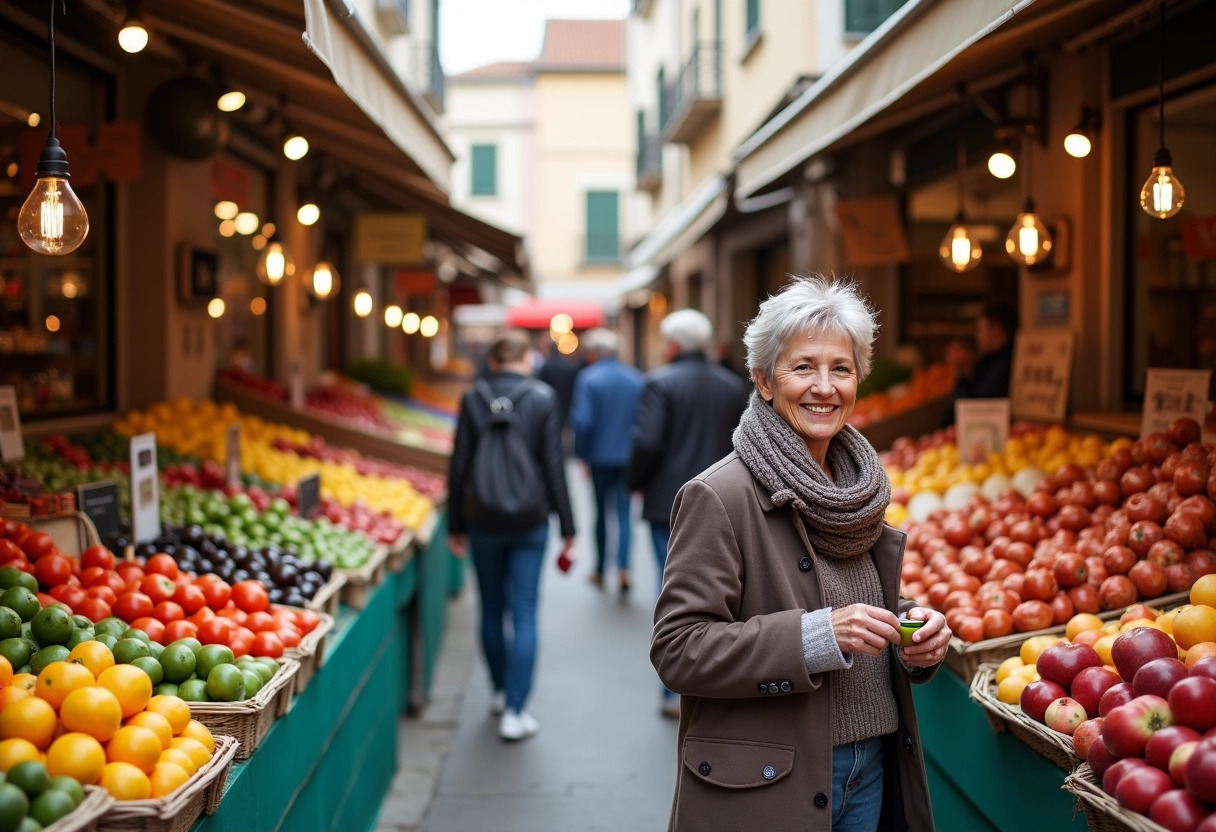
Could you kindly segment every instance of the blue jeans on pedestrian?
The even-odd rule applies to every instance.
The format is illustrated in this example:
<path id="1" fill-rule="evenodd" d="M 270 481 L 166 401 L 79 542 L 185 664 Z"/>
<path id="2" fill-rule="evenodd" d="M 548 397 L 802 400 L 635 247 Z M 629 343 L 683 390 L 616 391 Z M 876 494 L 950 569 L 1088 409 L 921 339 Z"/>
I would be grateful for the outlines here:
<path id="1" fill-rule="evenodd" d="M 670 526 L 650 522 L 652 541 L 657 564 L 658 582 L 658 590 L 661 591 L 671 532 Z M 676 694 L 663 686 L 662 691 L 662 696 L 665 700 L 674 698 Z"/>
<path id="2" fill-rule="evenodd" d="M 537 617 L 540 576 L 545 556 L 549 527 L 547 522 L 530 530 L 516 533 L 501 533 L 469 530 L 469 544 L 478 582 L 481 605 L 481 640 L 494 689 L 505 691 L 507 709 L 521 711 L 531 691 L 537 648 Z M 508 610 L 511 618 L 511 636 L 509 641 L 504 630 L 504 621 Z"/>
<path id="3" fill-rule="evenodd" d="M 602 575 L 606 568 L 608 515 L 611 510 L 610 503 L 615 503 L 617 534 L 617 567 L 620 572 L 626 572 L 630 569 L 631 539 L 631 509 L 630 496 L 625 486 L 623 467 L 611 467 L 589 466 L 594 493 L 596 512 L 595 537 L 596 549 L 596 573 Z"/>
<path id="4" fill-rule="evenodd" d="M 873 832 L 877 830 L 882 807 L 883 789 L 883 746 L 881 736 L 833 747 L 832 757 L 833 764 L 832 809 L 833 813 L 832 832 Z"/>

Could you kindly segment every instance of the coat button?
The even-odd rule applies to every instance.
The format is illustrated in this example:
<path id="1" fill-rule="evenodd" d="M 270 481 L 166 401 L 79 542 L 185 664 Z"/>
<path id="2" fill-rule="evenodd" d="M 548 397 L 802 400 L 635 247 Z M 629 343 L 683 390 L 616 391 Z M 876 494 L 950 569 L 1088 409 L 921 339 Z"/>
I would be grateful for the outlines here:
<path id="1" fill-rule="evenodd" d="M 913 753 L 913 740 L 909 737 L 904 737 L 904 746 L 905 750 L 909 753 Z"/>
<path id="2" fill-rule="evenodd" d="M 711 773 L 712 767 L 708 761 L 704 761 L 699 764 L 698 769 L 699 773 L 703 776 L 707 776 Z"/>
<path id="3" fill-rule="evenodd" d="M 762 771 L 762 775 L 765 780 L 772 780 L 776 775 L 775 769 L 770 765 L 764 767 Z"/>
<path id="4" fill-rule="evenodd" d="M 798 565 L 801 572 L 806 572 L 810 571 L 813 565 L 811 559 L 805 556 L 799 561 Z"/>
<path id="5" fill-rule="evenodd" d="M 765 683 L 760 683 L 758 686 L 758 690 L 760 694 L 765 695 L 769 693 L 768 685 Z"/>
<path id="6" fill-rule="evenodd" d="M 788 681 L 782 681 L 780 684 L 780 689 L 782 693 L 790 693 L 792 689 L 792 684 Z"/>
<path id="7" fill-rule="evenodd" d="M 827 806 L 828 802 L 828 798 L 824 793 L 820 792 L 815 795 L 814 799 L 814 803 L 817 808 L 823 808 Z"/>

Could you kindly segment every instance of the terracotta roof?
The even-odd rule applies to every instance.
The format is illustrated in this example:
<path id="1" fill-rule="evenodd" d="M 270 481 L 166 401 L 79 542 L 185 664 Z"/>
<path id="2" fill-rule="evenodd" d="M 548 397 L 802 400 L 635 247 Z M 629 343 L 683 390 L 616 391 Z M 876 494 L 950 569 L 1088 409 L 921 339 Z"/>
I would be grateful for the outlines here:
<path id="1" fill-rule="evenodd" d="M 536 63 L 536 71 L 583 71 L 624 72 L 626 55 L 625 48 L 625 20 L 548 20 L 541 54 Z"/>
<path id="2" fill-rule="evenodd" d="M 447 77 L 448 81 L 475 80 L 513 79 L 526 77 L 531 74 L 533 63 L 524 61 L 503 61 L 486 65 Z"/>

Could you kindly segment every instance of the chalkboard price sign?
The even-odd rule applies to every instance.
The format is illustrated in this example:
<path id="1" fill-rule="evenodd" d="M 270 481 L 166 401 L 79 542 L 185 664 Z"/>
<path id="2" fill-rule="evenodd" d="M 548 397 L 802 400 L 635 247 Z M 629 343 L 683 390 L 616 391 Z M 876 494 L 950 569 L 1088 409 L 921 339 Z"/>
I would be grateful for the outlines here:
<path id="1" fill-rule="evenodd" d="M 93 522 L 99 534 L 103 539 L 118 532 L 120 527 L 120 509 L 119 484 L 113 480 L 79 485 L 77 489 L 77 505 Z"/>
<path id="2" fill-rule="evenodd" d="M 319 511 L 320 497 L 320 474 L 316 473 L 302 478 L 297 483 L 297 503 L 300 517 L 311 518 Z"/>

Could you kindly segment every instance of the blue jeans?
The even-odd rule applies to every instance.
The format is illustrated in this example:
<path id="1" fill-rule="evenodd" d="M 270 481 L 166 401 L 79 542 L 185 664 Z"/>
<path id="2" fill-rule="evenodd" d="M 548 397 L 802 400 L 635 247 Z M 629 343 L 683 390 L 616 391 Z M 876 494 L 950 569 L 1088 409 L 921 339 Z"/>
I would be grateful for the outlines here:
<path id="1" fill-rule="evenodd" d="M 658 590 L 661 591 L 671 532 L 670 526 L 657 524 L 651 521 L 650 527 L 654 551 L 658 568 Z M 662 696 L 665 700 L 674 698 L 676 694 L 663 686 L 662 691 Z"/>
<path id="2" fill-rule="evenodd" d="M 832 756 L 833 764 L 832 804 L 833 809 L 832 832 L 874 832 L 878 827 L 882 806 L 883 788 L 883 758 L 882 737 L 877 737 L 834 747 Z"/>
<path id="3" fill-rule="evenodd" d="M 596 573 L 603 574 L 606 566 L 608 514 L 611 509 L 610 503 L 615 503 L 617 534 L 617 566 L 620 572 L 626 572 L 630 567 L 631 533 L 631 511 L 630 496 L 624 485 L 624 467 L 609 467 L 589 466 L 594 493 L 596 510 L 595 539 L 596 547 Z"/>
<path id="4" fill-rule="evenodd" d="M 544 561 L 549 528 L 547 522 L 529 531 L 514 533 L 498 533 L 470 530 L 468 537 L 478 582 L 481 605 L 481 640 L 494 689 L 505 691 L 507 709 L 521 710 L 531 690 L 537 650 L 537 615 L 541 569 Z M 512 630 L 509 645 L 504 630 L 504 619 L 509 608 Z"/>

